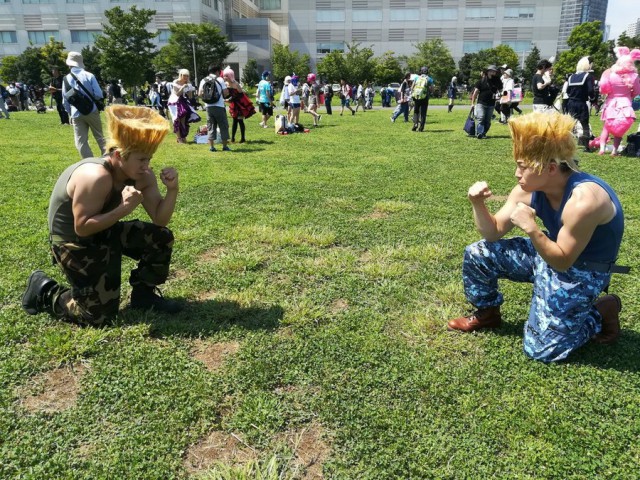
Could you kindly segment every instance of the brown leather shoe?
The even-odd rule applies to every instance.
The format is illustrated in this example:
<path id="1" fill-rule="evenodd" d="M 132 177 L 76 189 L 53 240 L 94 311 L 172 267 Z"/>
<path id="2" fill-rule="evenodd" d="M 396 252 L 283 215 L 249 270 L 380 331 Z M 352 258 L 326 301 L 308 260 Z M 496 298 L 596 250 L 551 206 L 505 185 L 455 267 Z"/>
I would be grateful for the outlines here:
<path id="1" fill-rule="evenodd" d="M 501 324 L 500 306 L 496 306 L 483 309 L 479 309 L 470 316 L 456 318 L 448 322 L 448 330 L 457 330 L 465 332 L 473 332 L 473 331 L 485 328 L 498 328 Z"/>
<path id="2" fill-rule="evenodd" d="M 594 341 L 600 344 L 612 344 L 616 342 L 620 335 L 620 328 L 619 313 L 622 308 L 621 300 L 617 295 L 611 294 L 600 297 L 594 302 L 594 306 L 598 311 L 602 317 L 602 327 L 601 332 L 593 337 Z"/>

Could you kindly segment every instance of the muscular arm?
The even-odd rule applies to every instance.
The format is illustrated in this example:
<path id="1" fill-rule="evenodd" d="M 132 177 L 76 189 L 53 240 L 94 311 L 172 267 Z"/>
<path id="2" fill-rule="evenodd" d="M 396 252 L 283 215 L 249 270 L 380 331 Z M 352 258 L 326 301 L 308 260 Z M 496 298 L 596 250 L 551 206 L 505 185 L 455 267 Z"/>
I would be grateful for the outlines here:
<path id="1" fill-rule="evenodd" d="M 531 201 L 531 195 L 523 191 L 520 186 L 516 186 L 511 192 L 505 203 L 495 215 L 491 214 L 486 205 L 485 200 L 493 194 L 485 182 L 478 182 L 469 189 L 468 195 L 472 205 L 474 221 L 478 231 L 487 241 L 497 241 L 510 231 L 514 226 L 510 219 L 512 213 L 519 202 L 529 205 Z"/>
<path id="2" fill-rule="evenodd" d="M 177 173 L 172 169 L 163 169 L 161 173 L 161 178 L 167 187 L 167 192 L 164 199 L 159 190 L 157 179 L 153 171 L 149 170 L 147 174 L 142 181 L 137 182 L 144 199 L 142 203 L 154 224 L 161 226 L 167 226 L 175 209 L 178 191 Z"/>
<path id="3" fill-rule="evenodd" d="M 72 200 L 72 209 L 74 217 L 74 230 L 79 237 L 86 237 L 102 231 L 110 227 L 127 215 L 131 211 L 123 204 L 106 213 L 100 213 L 113 188 L 112 176 L 100 165 L 86 165 L 77 169 L 70 179 L 67 190 Z"/>
<path id="4" fill-rule="evenodd" d="M 512 221 L 524 231 L 530 238 L 534 246 L 542 258 L 553 268 L 560 271 L 565 271 L 573 265 L 590 240 L 597 226 L 609 222 L 615 214 L 615 209 L 609 196 L 603 188 L 593 183 L 584 183 L 574 189 L 571 198 L 567 201 L 562 214 L 563 225 L 560 230 L 556 242 L 548 238 L 532 220 L 523 213 L 522 218 L 517 217 L 520 212 L 516 211 L 512 216 Z"/>

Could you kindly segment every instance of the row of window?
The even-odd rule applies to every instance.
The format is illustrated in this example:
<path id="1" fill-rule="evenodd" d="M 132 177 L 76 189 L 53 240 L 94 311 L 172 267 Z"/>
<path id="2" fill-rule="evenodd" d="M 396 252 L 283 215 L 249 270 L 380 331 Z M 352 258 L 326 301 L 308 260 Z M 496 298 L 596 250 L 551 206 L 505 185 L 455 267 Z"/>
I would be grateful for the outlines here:
<path id="1" fill-rule="evenodd" d="M 427 10 L 427 20 L 439 21 L 446 20 L 458 20 L 458 8 L 431 8 Z M 393 9 L 389 11 L 389 17 L 390 21 L 420 21 L 420 9 Z M 465 9 L 465 19 L 496 19 L 497 11 L 496 7 L 478 7 Z M 529 19 L 534 18 L 535 10 L 535 6 L 523 6 L 519 7 L 506 7 L 504 10 L 504 18 L 512 19 L 516 18 Z M 383 14 L 382 10 L 352 10 L 352 22 L 381 22 Z M 316 12 L 316 18 L 317 22 L 345 22 L 345 10 L 320 10 Z"/>
<path id="2" fill-rule="evenodd" d="M 475 53 L 481 50 L 493 48 L 495 42 L 488 40 L 490 41 L 463 41 L 463 53 Z M 333 51 L 338 51 L 342 52 L 345 50 L 345 46 L 344 42 L 334 42 L 332 43 L 318 43 L 316 50 L 317 54 L 327 54 Z M 510 46 L 517 54 L 527 53 L 531 51 L 531 41 L 507 41 L 501 43 Z"/>
<path id="3" fill-rule="evenodd" d="M 59 31 L 27 31 L 28 37 L 30 43 L 35 44 L 45 44 L 49 42 L 49 38 L 52 37 L 58 42 L 60 39 Z M 71 30 L 71 43 L 81 43 L 86 44 L 93 43 L 95 36 L 102 34 L 102 30 Z M 16 31 L 0 31 L 0 44 L 18 44 Z M 158 39 L 159 43 L 167 43 L 171 32 L 167 29 L 158 29 Z"/>

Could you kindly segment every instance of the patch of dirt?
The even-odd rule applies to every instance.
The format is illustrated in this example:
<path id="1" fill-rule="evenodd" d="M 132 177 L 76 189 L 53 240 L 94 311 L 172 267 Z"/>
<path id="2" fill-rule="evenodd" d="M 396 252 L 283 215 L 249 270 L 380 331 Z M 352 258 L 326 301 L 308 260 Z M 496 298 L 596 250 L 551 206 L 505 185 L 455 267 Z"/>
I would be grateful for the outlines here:
<path id="1" fill-rule="evenodd" d="M 330 305 L 330 309 L 331 313 L 338 313 L 348 309 L 349 305 L 347 301 L 343 299 L 337 299 Z"/>
<path id="2" fill-rule="evenodd" d="M 235 354 L 240 349 L 240 343 L 236 341 L 214 343 L 210 343 L 202 340 L 194 340 L 191 352 L 192 357 L 201 362 L 202 362 L 209 371 L 216 372 L 222 369 L 224 363 L 228 357 Z"/>
<path id="3" fill-rule="evenodd" d="M 385 219 L 389 217 L 389 213 L 377 210 L 374 210 L 373 212 L 367 215 L 361 217 L 360 220 L 376 220 Z"/>
<path id="4" fill-rule="evenodd" d="M 290 431 L 284 434 L 284 438 L 291 449 L 294 457 L 292 462 L 304 472 L 300 478 L 303 480 L 314 480 L 323 479 L 322 468 L 322 464 L 328 459 L 331 449 L 324 439 L 326 434 L 322 426 L 316 423 L 313 423 L 303 428 Z"/>
<path id="5" fill-rule="evenodd" d="M 238 465 L 243 465 L 258 459 L 258 452 L 244 443 L 239 436 L 219 431 L 213 431 L 208 436 L 189 448 L 186 453 L 183 465 L 190 474 L 196 474 L 209 468 L 218 462 L 231 466 Z"/>
<path id="6" fill-rule="evenodd" d="M 188 271 L 184 269 L 179 269 L 181 270 L 174 270 L 170 271 L 168 278 L 168 281 L 171 282 L 171 281 L 175 282 L 187 279 L 190 275 Z"/>
<path id="7" fill-rule="evenodd" d="M 206 251 L 199 256 L 199 261 L 204 262 L 213 262 L 218 260 L 222 256 L 225 251 L 224 247 L 218 246 Z"/>
<path id="8" fill-rule="evenodd" d="M 207 301 L 214 300 L 219 297 L 219 295 L 218 291 L 214 290 L 207 290 L 209 291 L 202 292 L 197 294 L 196 297 L 198 301 L 203 302 Z"/>
<path id="9" fill-rule="evenodd" d="M 66 410 L 75 406 L 80 386 L 80 378 L 87 372 L 87 367 L 80 363 L 59 368 L 42 373 L 33 378 L 28 384 L 18 389 L 17 394 L 21 407 L 30 412 L 56 413 Z"/>

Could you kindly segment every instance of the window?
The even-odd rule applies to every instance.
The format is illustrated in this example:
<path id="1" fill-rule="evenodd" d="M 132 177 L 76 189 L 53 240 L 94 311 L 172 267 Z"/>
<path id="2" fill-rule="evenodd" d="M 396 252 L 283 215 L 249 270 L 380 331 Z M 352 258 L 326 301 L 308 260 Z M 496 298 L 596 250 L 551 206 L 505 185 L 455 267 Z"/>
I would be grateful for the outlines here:
<path id="1" fill-rule="evenodd" d="M 212 0 L 201 0 L 202 4 L 206 6 L 210 7 L 212 6 L 211 1 Z"/>
<path id="2" fill-rule="evenodd" d="M 168 29 L 159 29 L 158 32 L 159 35 L 156 37 L 159 43 L 166 43 L 168 42 L 171 35 L 171 31 Z"/>
<path id="3" fill-rule="evenodd" d="M 317 43 L 317 54 L 326 54 L 335 51 L 344 52 L 344 42 L 335 42 L 333 43 Z"/>
<path id="4" fill-rule="evenodd" d="M 532 41 L 504 41 L 503 44 L 504 44 L 511 47 L 514 51 L 518 53 L 527 52 L 531 50 L 532 49 L 531 42 Z"/>
<path id="5" fill-rule="evenodd" d="M 22 0 L 22 3 L 25 4 L 46 4 L 55 3 L 55 0 Z"/>
<path id="6" fill-rule="evenodd" d="M 66 0 L 66 3 L 68 3 L 83 4 L 88 3 L 95 3 L 98 1 L 96 0 Z"/>
<path id="7" fill-rule="evenodd" d="M 95 39 L 95 36 L 102 34 L 102 31 L 98 30 L 88 30 L 90 31 L 82 30 L 71 30 L 71 43 L 83 43 L 87 44 L 89 43 L 93 43 Z"/>
<path id="8" fill-rule="evenodd" d="M 0 31 L 0 44 L 17 43 L 17 40 L 16 31 Z"/>
<path id="9" fill-rule="evenodd" d="M 318 10 L 316 13 L 316 18 L 317 22 L 345 22 L 345 14 L 343 10 Z"/>
<path id="10" fill-rule="evenodd" d="M 378 22 L 382 21 L 382 10 L 352 10 L 352 18 L 353 22 Z"/>
<path id="11" fill-rule="evenodd" d="M 219 11 L 219 4 L 218 0 L 214 0 L 214 9 L 217 11 Z"/>
<path id="12" fill-rule="evenodd" d="M 534 18 L 535 8 L 534 6 L 521 6 L 517 7 L 505 7 L 504 18 Z"/>
<path id="13" fill-rule="evenodd" d="M 59 31 L 27 31 L 29 40 L 33 44 L 44 44 L 48 43 L 50 37 L 54 37 L 55 41 L 59 41 Z"/>
<path id="14" fill-rule="evenodd" d="M 261 0 L 260 4 L 260 8 L 264 10 L 280 10 L 281 8 L 281 0 Z"/>
<path id="15" fill-rule="evenodd" d="M 463 53 L 476 53 L 481 50 L 488 49 L 492 48 L 492 41 L 463 41 Z"/>
<path id="16" fill-rule="evenodd" d="M 420 9 L 390 9 L 390 21 L 418 21 L 420 18 Z"/>
<path id="17" fill-rule="evenodd" d="M 496 8 L 492 7 L 479 7 L 477 8 L 466 8 L 466 19 L 496 19 Z"/>
<path id="18" fill-rule="evenodd" d="M 458 10 L 455 8 L 431 8 L 427 10 L 428 20 L 434 20 L 438 21 L 443 20 L 457 20 L 458 16 Z"/>

